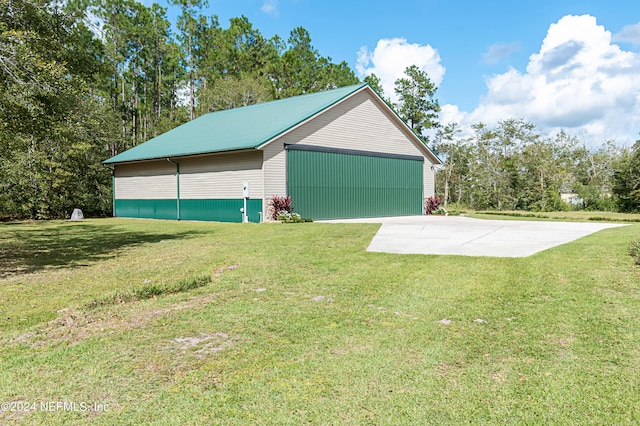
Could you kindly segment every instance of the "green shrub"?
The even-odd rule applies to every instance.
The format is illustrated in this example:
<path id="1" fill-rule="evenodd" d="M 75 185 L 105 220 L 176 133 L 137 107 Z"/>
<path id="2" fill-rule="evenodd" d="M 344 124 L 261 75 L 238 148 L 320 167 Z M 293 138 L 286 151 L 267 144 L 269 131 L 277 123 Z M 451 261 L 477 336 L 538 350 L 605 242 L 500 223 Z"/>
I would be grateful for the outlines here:
<path id="1" fill-rule="evenodd" d="M 140 287 L 134 288 L 128 291 L 118 291 L 108 296 L 94 299 L 85 305 L 88 308 L 95 308 L 100 306 L 116 304 L 148 299 L 161 295 L 178 293 L 205 286 L 212 281 L 210 276 L 195 277 L 187 278 L 172 284 L 158 285 L 151 284 Z"/>
<path id="2" fill-rule="evenodd" d="M 602 222 L 606 221 L 613 222 L 611 221 L 620 222 L 640 222 L 640 219 L 632 218 L 621 218 L 613 217 L 615 218 L 609 217 L 596 216 L 587 217 L 589 221 L 595 221 Z"/>
<path id="3" fill-rule="evenodd" d="M 134 300 L 142 300 L 152 298 L 161 295 L 166 292 L 165 288 L 151 284 L 152 285 L 148 285 L 141 287 L 132 289 L 132 295 Z"/>
<path id="4" fill-rule="evenodd" d="M 278 212 L 276 216 L 277 220 L 278 220 L 284 223 L 298 223 L 313 222 L 313 220 L 309 218 L 303 218 L 297 213 L 288 212 L 283 210 Z"/>
<path id="5" fill-rule="evenodd" d="M 443 215 L 445 216 L 449 214 L 447 210 L 442 206 L 438 207 L 435 211 L 432 212 L 433 215 Z"/>
<path id="6" fill-rule="evenodd" d="M 629 253 L 632 257 L 636 265 L 640 265 L 640 239 L 635 239 L 630 242 L 628 250 Z"/>

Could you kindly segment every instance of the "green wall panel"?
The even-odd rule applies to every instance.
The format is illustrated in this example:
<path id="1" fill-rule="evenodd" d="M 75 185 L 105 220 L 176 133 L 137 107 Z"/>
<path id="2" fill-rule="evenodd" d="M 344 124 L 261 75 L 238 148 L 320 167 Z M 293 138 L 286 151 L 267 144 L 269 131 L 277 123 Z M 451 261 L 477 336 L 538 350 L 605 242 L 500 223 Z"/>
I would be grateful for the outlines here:
<path id="1" fill-rule="evenodd" d="M 241 222 L 242 218 L 240 210 L 243 206 L 243 199 L 204 199 L 202 200 L 180 200 L 180 219 L 185 220 L 217 221 L 224 222 Z M 115 199 L 115 216 L 122 217 L 164 219 L 177 219 L 177 203 L 176 199 L 152 200 L 131 200 Z M 247 206 L 249 221 L 258 223 L 260 219 L 259 213 L 262 209 L 262 199 L 248 199 Z"/>
<path id="2" fill-rule="evenodd" d="M 177 200 L 165 199 L 145 200 L 115 199 L 115 209 L 114 207 L 115 216 L 122 217 L 142 218 L 163 219 L 176 219 L 177 215 Z"/>
<path id="3" fill-rule="evenodd" d="M 181 200 L 181 219 L 186 220 L 218 221 L 223 222 L 241 222 L 242 216 L 240 210 L 243 206 L 243 199 L 199 199 L 197 200 Z M 262 199 L 249 199 L 247 202 L 248 218 L 250 222 L 259 222 L 259 212 L 262 211 Z"/>
<path id="4" fill-rule="evenodd" d="M 295 211 L 306 217 L 322 219 L 411 215 L 418 215 L 422 213 L 423 179 L 423 162 L 414 160 L 311 151 L 289 150 L 287 158 L 287 176 L 288 192 L 292 198 Z"/>

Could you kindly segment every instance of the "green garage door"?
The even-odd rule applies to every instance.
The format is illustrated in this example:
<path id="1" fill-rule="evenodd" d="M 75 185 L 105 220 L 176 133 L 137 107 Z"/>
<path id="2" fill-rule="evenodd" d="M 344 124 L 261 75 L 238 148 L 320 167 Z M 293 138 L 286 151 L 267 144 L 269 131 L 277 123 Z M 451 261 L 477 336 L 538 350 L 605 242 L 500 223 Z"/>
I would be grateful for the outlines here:
<path id="1" fill-rule="evenodd" d="M 418 215 L 422 213 L 423 181 L 423 158 L 419 157 L 313 147 L 304 145 L 287 145 L 287 178 L 288 192 L 292 199 L 295 211 L 305 217 L 316 219 L 328 219 L 408 215 Z"/>

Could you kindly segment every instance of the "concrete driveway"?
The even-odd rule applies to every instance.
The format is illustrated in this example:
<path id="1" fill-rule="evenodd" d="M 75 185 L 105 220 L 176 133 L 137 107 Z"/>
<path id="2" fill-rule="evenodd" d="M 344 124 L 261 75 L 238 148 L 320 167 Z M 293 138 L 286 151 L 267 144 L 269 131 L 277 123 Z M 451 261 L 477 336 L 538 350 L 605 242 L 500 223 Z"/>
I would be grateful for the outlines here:
<path id="1" fill-rule="evenodd" d="M 352 219 L 322 221 L 329 223 L 383 223 L 368 247 L 366 251 L 405 254 L 424 254 L 511 257 L 526 257 L 536 253 L 580 238 L 601 230 L 626 225 L 597 223 L 501 220 L 487 220 L 456 216 L 405 216 L 399 217 Z"/>

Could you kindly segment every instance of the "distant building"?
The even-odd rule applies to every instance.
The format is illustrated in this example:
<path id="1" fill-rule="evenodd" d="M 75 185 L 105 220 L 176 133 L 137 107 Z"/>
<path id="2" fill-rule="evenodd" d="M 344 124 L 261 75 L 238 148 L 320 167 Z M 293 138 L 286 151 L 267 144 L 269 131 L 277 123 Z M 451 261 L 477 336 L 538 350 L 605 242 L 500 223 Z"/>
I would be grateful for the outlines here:
<path id="1" fill-rule="evenodd" d="M 561 192 L 560 195 L 562 200 L 569 204 L 574 205 L 582 205 L 584 204 L 584 200 L 577 195 L 579 194 L 566 192 Z"/>

